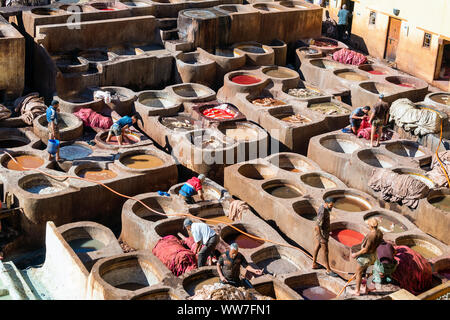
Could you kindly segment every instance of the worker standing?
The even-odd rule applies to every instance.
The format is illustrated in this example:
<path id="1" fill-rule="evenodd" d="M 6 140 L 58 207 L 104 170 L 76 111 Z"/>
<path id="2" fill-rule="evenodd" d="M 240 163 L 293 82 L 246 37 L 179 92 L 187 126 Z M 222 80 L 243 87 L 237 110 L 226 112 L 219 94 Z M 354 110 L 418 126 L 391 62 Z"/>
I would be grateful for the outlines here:
<path id="1" fill-rule="evenodd" d="M 50 139 L 56 140 L 60 140 L 60 136 L 58 124 L 59 103 L 57 100 L 53 100 L 50 105 L 46 110 L 46 119 L 48 124 L 49 138 Z M 59 143 L 57 146 L 56 157 L 56 161 L 60 161 L 60 154 L 59 149 L 60 151 Z M 53 154 L 49 153 L 49 160 L 52 160 L 52 155 Z"/>
<path id="2" fill-rule="evenodd" d="M 202 185 L 205 179 L 206 178 L 204 174 L 201 174 L 197 177 L 193 177 L 184 183 L 179 192 L 179 195 L 183 197 L 185 200 L 187 204 L 193 204 L 196 202 L 195 201 L 192 197 L 193 195 L 198 194 L 203 202 L 204 200 L 203 186 Z"/>
<path id="3" fill-rule="evenodd" d="M 359 251 L 352 254 L 351 257 L 358 262 L 358 267 L 356 273 L 356 283 L 355 290 L 351 293 L 357 296 L 361 295 L 360 294 L 360 288 L 363 275 L 369 266 L 373 265 L 377 258 L 376 252 L 378 247 L 383 241 L 383 234 L 378 228 L 378 220 L 375 218 L 370 218 L 367 222 L 370 228 L 370 232 L 366 235 L 362 242 L 361 247 Z M 364 294 L 368 294 L 368 285 L 366 285 Z"/>
<path id="4" fill-rule="evenodd" d="M 198 255 L 198 268 L 206 265 L 207 258 L 213 254 L 216 247 L 219 241 L 219 237 L 213 229 L 203 222 L 199 223 L 194 223 L 188 218 L 186 218 L 183 223 L 184 226 L 188 232 L 193 238 L 196 244 L 196 248 L 194 254 Z M 202 248 L 202 244 L 204 245 Z"/>
<path id="5" fill-rule="evenodd" d="M 131 126 L 136 123 L 137 119 L 137 115 L 133 115 L 132 117 L 126 116 L 125 116 L 121 118 L 113 124 L 109 130 L 108 135 L 106 141 L 108 143 L 113 135 L 117 137 L 118 144 L 121 145 L 124 137 L 124 131 Z"/>
<path id="6" fill-rule="evenodd" d="M 382 133 L 383 126 L 387 124 L 389 112 L 389 105 L 383 101 L 384 95 L 380 93 L 378 101 L 373 108 L 373 112 L 370 117 L 369 121 L 372 127 L 371 134 L 371 141 L 370 146 L 374 147 L 378 147 L 380 145 L 380 141 Z M 377 134 L 377 144 L 373 146 L 373 142 L 375 133 Z"/>
<path id="7" fill-rule="evenodd" d="M 217 263 L 217 269 L 220 279 L 221 283 L 228 284 L 238 287 L 242 286 L 248 288 L 252 288 L 252 286 L 248 280 L 240 278 L 240 268 L 241 266 L 247 270 L 254 273 L 258 275 L 262 275 L 262 269 L 256 269 L 249 265 L 247 261 L 243 255 L 238 252 L 238 244 L 233 242 L 230 246 L 230 249 L 221 255 Z"/>
<path id="8" fill-rule="evenodd" d="M 313 253 L 313 260 L 312 269 L 319 269 L 319 265 L 316 263 L 318 252 L 322 246 L 324 250 L 325 261 L 327 273 L 326 274 L 330 276 L 337 277 L 338 275 L 330 269 L 329 262 L 328 253 L 329 255 L 328 247 L 328 243 L 330 231 L 330 211 L 334 204 L 334 199 L 330 197 L 325 199 L 325 203 L 320 207 L 317 214 L 315 230 L 316 238 L 315 245 Z"/>
<path id="9" fill-rule="evenodd" d="M 338 30 L 338 39 L 339 41 L 343 41 L 343 36 L 346 31 L 347 31 L 348 25 L 348 20 L 350 13 L 346 8 L 346 4 L 344 4 L 338 13 L 338 22 L 337 26 Z"/>

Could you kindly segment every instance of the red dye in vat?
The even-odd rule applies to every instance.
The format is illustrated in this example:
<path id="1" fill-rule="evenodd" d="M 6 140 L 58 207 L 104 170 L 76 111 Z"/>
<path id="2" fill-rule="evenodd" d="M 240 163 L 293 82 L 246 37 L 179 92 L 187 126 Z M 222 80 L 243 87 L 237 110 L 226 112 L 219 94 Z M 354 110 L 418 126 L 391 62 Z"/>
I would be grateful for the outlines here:
<path id="1" fill-rule="evenodd" d="M 239 75 L 232 78 L 231 81 L 239 84 L 246 85 L 258 83 L 262 80 L 254 76 L 244 75 Z"/>
<path id="2" fill-rule="evenodd" d="M 222 108 L 216 107 L 211 107 L 213 108 L 208 108 L 203 111 L 202 114 L 206 117 L 214 119 L 233 119 L 236 115 L 237 114 L 230 109 L 226 107 L 220 107 Z"/>
<path id="3" fill-rule="evenodd" d="M 370 73 L 376 75 L 380 75 L 384 74 L 384 72 L 376 70 L 370 70 L 372 71 L 367 71 Z"/>
<path id="4" fill-rule="evenodd" d="M 362 234 L 356 231 L 348 229 L 338 229 L 331 232 L 331 236 L 338 241 L 347 246 L 351 247 L 355 245 L 359 244 L 363 241 L 364 237 Z"/>
<path id="5" fill-rule="evenodd" d="M 399 83 L 401 84 L 396 84 L 403 87 L 409 87 L 413 88 L 416 87 L 412 84 L 404 83 Z"/>

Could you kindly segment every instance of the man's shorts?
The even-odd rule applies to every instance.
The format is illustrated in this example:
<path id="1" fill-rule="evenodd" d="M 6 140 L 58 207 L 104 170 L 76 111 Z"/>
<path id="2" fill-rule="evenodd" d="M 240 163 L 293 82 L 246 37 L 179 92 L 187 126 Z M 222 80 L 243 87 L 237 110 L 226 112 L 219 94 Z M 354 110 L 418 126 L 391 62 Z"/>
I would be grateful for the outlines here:
<path id="1" fill-rule="evenodd" d="M 375 263 L 376 259 L 377 258 L 375 253 L 370 253 L 372 254 L 363 254 L 361 255 L 356 259 L 358 263 L 361 267 L 367 268 L 371 265 Z"/>
<path id="2" fill-rule="evenodd" d="M 357 119 L 350 118 L 350 123 L 352 128 L 353 127 L 359 128 L 361 124 L 361 120 Z"/>
<path id="3" fill-rule="evenodd" d="M 378 127 L 382 126 L 383 123 L 381 119 L 373 119 L 372 123 L 370 124 L 375 128 L 380 128 Z"/>
<path id="4" fill-rule="evenodd" d="M 53 139 L 60 140 L 60 133 L 58 125 L 54 125 L 52 128 L 53 124 L 51 123 L 49 123 L 48 126 L 49 135 L 49 139 Z"/>
<path id="5" fill-rule="evenodd" d="M 113 135 L 118 136 L 120 136 L 122 134 L 122 130 L 121 129 L 117 124 L 113 124 L 110 129 L 110 131 Z"/>
<path id="6" fill-rule="evenodd" d="M 327 244 L 329 239 L 328 237 L 323 237 L 319 232 L 315 231 L 315 235 L 318 242 L 323 244 Z"/>

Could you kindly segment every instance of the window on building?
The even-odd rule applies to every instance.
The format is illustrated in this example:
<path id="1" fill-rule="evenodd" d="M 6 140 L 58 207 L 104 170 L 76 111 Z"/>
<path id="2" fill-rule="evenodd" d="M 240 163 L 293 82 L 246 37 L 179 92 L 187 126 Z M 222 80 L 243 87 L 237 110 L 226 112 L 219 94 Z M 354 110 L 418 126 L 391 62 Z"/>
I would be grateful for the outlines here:
<path id="1" fill-rule="evenodd" d="M 369 25 L 375 25 L 376 21 L 376 13 L 375 11 L 371 11 L 370 13 L 369 20 Z"/>
<path id="2" fill-rule="evenodd" d="M 431 44 L 431 40 L 432 36 L 430 33 L 426 33 L 424 34 L 423 47 L 428 48 L 429 48 Z"/>

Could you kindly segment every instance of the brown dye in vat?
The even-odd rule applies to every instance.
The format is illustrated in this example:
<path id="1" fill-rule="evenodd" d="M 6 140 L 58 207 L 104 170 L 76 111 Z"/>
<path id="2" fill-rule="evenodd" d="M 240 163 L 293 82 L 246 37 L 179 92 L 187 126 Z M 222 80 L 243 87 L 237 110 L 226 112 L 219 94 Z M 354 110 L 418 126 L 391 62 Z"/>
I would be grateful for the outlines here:
<path id="1" fill-rule="evenodd" d="M 436 257 L 439 256 L 429 249 L 423 246 L 419 245 L 408 245 L 411 249 L 415 251 L 421 255 L 426 259 L 431 259 Z"/>
<path id="2" fill-rule="evenodd" d="M 444 196 L 440 196 L 434 197 L 429 200 L 428 200 L 430 204 L 439 209 L 447 212 L 450 211 L 450 196 L 448 195 Z"/>
<path id="3" fill-rule="evenodd" d="M 83 178 L 86 178 L 92 180 L 98 181 L 110 179 L 114 178 L 118 175 L 116 173 L 112 171 L 107 169 L 97 168 L 92 168 L 90 169 L 85 169 L 81 171 L 78 175 Z"/>
<path id="4" fill-rule="evenodd" d="M 217 225 L 220 223 L 229 223 L 229 224 L 233 223 L 233 219 L 232 221 L 228 216 L 224 215 L 216 215 L 218 216 L 208 217 L 203 217 L 208 220 L 204 222 L 211 225 Z"/>
<path id="5" fill-rule="evenodd" d="M 265 72 L 266 75 L 270 77 L 279 78 L 291 78 L 295 76 L 293 73 L 283 69 L 273 69 Z"/>
<path id="6" fill-rule="evenodd" d="M 368 79 L 368 77 L 361 75 L 355 72 L 349 71 L 345 71 L 347 72 L 341 72 L 336 75 L 347 80 L 356 81 L 363 81 Z"/>
<path id="7" fill-rule="evenodd" d="M 370 216 L 370 218 L 375 218 L 379 221 L 378 226 L 378 227 L 382 232 L 391 233 L 398 233 L 406 231 L 406 227 L 399 223 L 397 223 L 387 217 L 387 216 L 379 214 L 374 215 Z"/>
<path id="8" fill-rule="evenodd" d="M 328 300 L 332 299 L 336 297 L 336 294 L 323 287 L 319 286 L 314 286 L 310 287 L 302 287 L 294 288 L 294 290 L 298 293 L 306 300 Z"/>
<path id="9" fill-rule="evenodd" d="M 121 289 L 133 291 L 146 287 L 147 286 L 138 283 L 130 282 L 129 283 L 125 283 L 115 286 L 116 288 Z"/>
<path id="10" fill-rule="evenodd" d="M 285 199 L 289 198 L 293 198 L 301 196 L 302 194 L 300 191 L 293 187 L 287 185 L 283 185 L 279 184 L 281 185 L 273 185 L 265 189 L 265 191 L 272 195 L 272 196 L 280 198 L 285 198 Z"/>
<path id="11" fill-rule="evenodd" d="M 330 102 L 327 102 L 323 103 L 317 103 L 313 104 L 308 108 L 314 111 L 316 111 L 326 115 L 335 115 L 348 114 L 351 112 L 350 111 L 334 103 Z"/>
<path id="12" fill-rule="evenodd" d="M 359 200 L 343 196 L 345 197 L 334 198 L 335 202 L 334 204 L 334 208 L 350 212 L 357 212 L 364 211 L 369 209 L 365 204 L 360 201 Z"/>
<path id="13" fill-rule="evenodd" d="M 302 124 L 311 122 L 312 121 L 308 118 L 304 117 L 299 114 L 296 114 L 292 115 L 280 115 L 276 117 L 285 122 L 298 124 Z"/>
<path id="14" fill-rule="evenodd" d="M 135 169 L 147 169 L 159 167 L 163 165 L 164 163 L 161 159 L 155 156 L 150 155 L 146 154 L 135 154 L 137 155 L 132 155 L 124 157 L 121 161 L 123 164 L 130 168 Z"/>
<path id="15" fill-rule="evenodd" d="M 254 129 L 242 127 L 240 129 L 239 127 L 237 128 L 226 129 L 225 134 L 227 136 L 235 140 L 240 141 L 246 141 L 253 140 L 257 139 L 258 135 L 256 131 Z"/>
<path id="16" fill-rule="evenodd" d="M 239 248 L 246 249 L 252 249 L 256 248 L 260 246 L 264 243 L 264 241 L 251 238 L 249 236 L 242 234 L 237 234 L 239 235 L 234 234 L 226 238 L 225 241 L 229 244 L 233 244 L 231 243 L 236 242 L 238 244 Z"/>
<path id="17" fill-rule="evenodd" d="M 212 285 L 221 281 L 219 277 L 213 277 L 211 278 L 210 278 L 194 282 L 189 284 L 186 288 L 186 290 L 191 296 L 195 294 L 196 291 L 202 289 L 203 286 L 208 285 Z"/>
<path id="18" fill-rule="evenodd" d="M 285 104 L 283 101 L 271 98 L 272 97 L 266 97 L 262 98 L 258 98 L 251 101 L 254 105 L 266 107 L 270 107 L 282 105 L 286 105 Z"/>
<path id="19" fill-rule="evenodd" d="M 450 95 L 448 94 L 439 94 L 431 96 L 431 100 L 436 101 L 434 102 L 440 103 L 446 105 L 450 105 Z"/>
<path id="20" fill-rule="evenodd" d="M 11 170 L 21 171 L 26 170 L 22 167 L 31 168 L 38 168 L 44 164 L 44 160 L 36 156 L 28 155 L 19 155 L 21 156 L 16 156 L 15 158 L 18 163 L 17 165 L 12 159 L 7 160 L 6 167 Z"/>
<path id="21" fill-rule="evenodd" d="M 193 119 L 186 117 L 178 116 L 180 117 L 173 117 L 161 118 L 161 123 L 169 129 L 171 130 L 178 131 L 187 131 L 194 130 L 195 128 Z"/>

